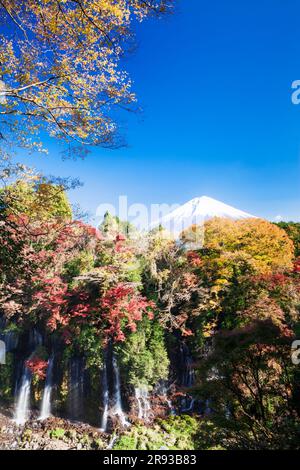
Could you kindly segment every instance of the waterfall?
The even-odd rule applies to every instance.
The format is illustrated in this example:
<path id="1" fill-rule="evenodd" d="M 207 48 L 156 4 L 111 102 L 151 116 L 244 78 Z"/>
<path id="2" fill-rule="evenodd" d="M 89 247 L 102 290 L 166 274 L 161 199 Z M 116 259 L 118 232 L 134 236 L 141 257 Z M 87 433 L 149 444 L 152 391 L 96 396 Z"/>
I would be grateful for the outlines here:
<path id="1" fill-rule="evenodd" d="M 112 450 L 114 446 L 114 445 L 118 439 L 118 436 L 115 434 L 113 434 L 110 440 L 106 449 L 107 450 Z"/>
<path id="2" fill-rule="evenodd" d="M 148 390 L 145 388 L 135 388 L 135 397 L 137 401 L 138 407 L 138 418 L 147 422 L 149 418 L 149 414 L 151 410 L 151 406 L 149 400 L 148 394 Z"/>
<path id="3" fill-rule="evenodd" d="M 209 399 L 206 399 L 205 404 L 205 415 L 210 415 L 212 412 L 210 405 L 211 403 Z"/>
<path id="4" fill-rule="evenodd" d="M 9 331 L 5 332 L 3 336 L 4 336 L 3 340 L 4 340 L 6 347 L 6 351 L 7 353 L 12 351 L 16 349 L 18 345 L 18 334 L 14 331 Z"/>
<path id="5" fill-rule="evenodd" d="M 39 346 L 43 344 L 43 340 L 42 336 L 38 330 L 34 328 L 31 331 L 30 329 L 29 338 L 29 348 L 32 352 L 33 351 Z"/>
<path id="6" fill-rule="evenodd" d="M 173 405 L 171 400 L 167 397 L 166 398 L 166 402 L 170 411 L 170 415 L 173 416 L 177 415 L 176 414 L 176 411 Z"/>
<path id="7" fill-rule="evenodd" d="M 5 345 L 5 349 L 6 353 L 11 352 L 17 348 L 19 337 L 18 339 L 18 334 L 15 329 L 12 328 L 13 324 L 8 328 L 7 329 L 7 324 L 4 318 L 0 316 L 0 340 L 4 341 Z"/>
<path id="8" fill-rule="evenodd" d="M 168 394 L 168 390 L 165 382 L 163 382 L 161 389 L 162 395 L 164 396 L 165 400 L 166 403 L 170 411 L 170 415 L 173 416 L 177 415 L 176 414 L 176 411 L 173 405 L 171 400 L 169 399 Z"/>
<path id="9" fill-rule="evenodd" d="M 51 415 L 51 400 L 53 381 L 53 374 L 54 358 L 55 357 L 51 356 L 48 362 L 48 365 L 45 386 L 42 401 L 41 409 L 40 413 L 39 420 L 44 420 L 50 417 Z"/>
<path id="10" fill-rule="evenodd" d="M 183 401 L 181 411 L 184 412 L 190 412 L 194 410 L 195 401 L 197 401 L 192 397 L 188 397 L 186 396 Z"/>
<path id="11" fill-rule="evenodd" d="M 107 366 L 107 355 L 105 352 L 104 357 L 104 363 L 102 373 L 102 393 L 103 407 L 103 411 L 101 425 L 101 431 L 106 432 L 107 430 L 108 415 L 109 407 L 109 391 L 108 387 Z"/>
<path id="12" fill-rule="evenodd" d="M 186 344 L 182 342 L 180 345 L 180 351 L 182 367 L 181 385 L 185 387 L 190 387 L 194 385 L 195 377 L 195 372 L 193 366 L 193 360 L 191 356 L 188 348 Z"/>
<path id="13" fill-rule="evenodd" d="M 15 409 L 14 418 L 15 422 L 19 425 L 23 425 L 28 420 L 30 412 L 30 399 L 31 387 L 32 375 L 30 371 L 26 366 L 26 360 L 23 366 L 23 368 L 20 385 L 19 389 L 17 386 L 17 397 Z M 32 329 L 29 333 L 29 349 L 31 352 L 29 359 L 33 356 L 32 355 L 37 347 L 42 344 L 42 336 L 36 329 Z"/>
<path id="14" fill-rule="evenodd" d="M 16 405 L 14 420 L 18 425 L 24 425 L 28 419 L 30 410 L 29 409 L 30 398 L 31 382 L 32 378 L 30 370 L 24 364 L 20 387 L 17 400 Z"/>
<path id="15" fill-rule="evenodd" d="M 112 355 L 112 359 L 114 378 L 114 409 L 113 414 L 117 416 L 118 416 L 120 421 L 123 426 L 129 426 L 130 424 L 127 420 L 122 407 L 121 391 L 120 378 L 120 374 L 118 365 L 116 357 L 113 351 Z"/>
<path id="16" fill-rule="evenodd" d="M 170 387 L 167 380 L 162 380 L 155 386 L 154 391 L 154 395 L 159 396 L 162 398 L 163 402 L 165 402 L 169 410 L 171 416 L 172 416 L 176 415 L 176 411 L 175 407 L 174 407 L 171 399 L 169 398 L 168 393 L 170 389 Z"/>
<path id="17" fill-rule="evenodd" d="M 193 359 L 191 356 L 188 346 L 183 342 L 180 342 L 180 356 L 181 360 L 180 362 L 182 369 L 181 381 L 181 385 L 186 388 L 189 388 L 193 386 L 195 381 L 195 372 L 193 366 Z M 195 399 L 190 395 L 186 394 L 184 398 L 181 401 L 181 412 L 192 412 L 194 408 L 195 403 Z"/>
<path id="18" fill-rule="evenodd" d="M 68 402 L 69 414 L 71 419 L 76 420 L 83 418 L 83 407 L 84 385 L 84 362 L 83 358 L 78 357 L 74 357 L 70 359 L 69 368 L 69 387 Z"/>

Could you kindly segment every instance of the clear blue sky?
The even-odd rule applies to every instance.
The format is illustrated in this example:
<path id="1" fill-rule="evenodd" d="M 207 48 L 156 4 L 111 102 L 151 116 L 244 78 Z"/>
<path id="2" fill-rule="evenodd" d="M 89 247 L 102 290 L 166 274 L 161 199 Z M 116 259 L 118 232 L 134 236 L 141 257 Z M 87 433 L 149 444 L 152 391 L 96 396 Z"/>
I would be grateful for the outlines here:
<path id="1" fill-rule="evenodd" d="M 126 59 L 124 65 L 130 73 L 144 113 L 140 116 L 122 115 L 122 123 L 129 147 L 116 150 L 94 149 L 85 161 L 60 161 L 58 144 L 51 142 L 50 157 L 35 159 L 35 166 L 47 173 L 66 176 L 80 177 L 85 185 L 70 194 L 71 200 L 79 202 L 84 209 L 94 213 L 98 204 L 105 202 L 115 203 L 119 195 L 128 195 L 129 203 L 182 203 L 196 196 L 207 195 L 259 216 L 273 218 L 279 214 L 288 219 L 300 220 L 300 106 L 291 104 L 291 83 L 300 78 L 300 5 L 298 0 L 179 0 L 176 14 L 159 22 L 153 20 L 147 21 L 136 27 L 138 50 Z"/>

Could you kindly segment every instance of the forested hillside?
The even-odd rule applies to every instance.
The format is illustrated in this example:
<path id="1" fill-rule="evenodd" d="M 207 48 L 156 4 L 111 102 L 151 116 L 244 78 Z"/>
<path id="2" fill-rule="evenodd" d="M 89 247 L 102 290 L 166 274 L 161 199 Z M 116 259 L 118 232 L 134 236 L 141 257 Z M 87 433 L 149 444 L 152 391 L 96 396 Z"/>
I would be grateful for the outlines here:
<path id="1" fill-rule="evenodd" d="M 14 446 L 43 448 L 50 439 L 68 448 L 80 444 L 79 448 L 154 449 L 258 449 L 297 448 L 299 444 L 299 368 L 291 362 L 291 346 L 299 331 L 300 269 L 290 231 L 260 219 L 231 220 L 214 218 L 205 222 L 204 248 L 191 251 L 185 244 L 186 233 L 176 242 L 162 227 L 141 235 L 131 225 L 107 214 L 98 229 L 73 218 L 71 208 L 62 187 L 40 182 L 36 184 L 20 181 L 1 190 L 0 235 L 0 289 L 1 337 L 7 348 L 6 364 L 0 366 L 1 413 L 15 420 L 5 425 L 15 427 L 18 438 Z"/>

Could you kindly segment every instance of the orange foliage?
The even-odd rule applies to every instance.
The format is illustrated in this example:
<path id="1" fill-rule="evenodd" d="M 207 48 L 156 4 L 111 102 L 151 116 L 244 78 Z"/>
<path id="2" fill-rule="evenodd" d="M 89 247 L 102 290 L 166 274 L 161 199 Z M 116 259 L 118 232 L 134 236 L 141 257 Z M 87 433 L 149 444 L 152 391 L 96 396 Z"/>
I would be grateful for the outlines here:
<path id="1" fill-rule="evenodd" d="M 288 270 L 292 269 L 294 254 L 294 246 L 285 231 L 281 229 L 277 226 L 265 220 L 253 218 L 234 221 L 229 219 L 215 218 L 205 222 L 205 248 L 221 252 L 228 252 L 243 253 L 251 257 L 253 267 L 259 273 L 265 273 Z"/>

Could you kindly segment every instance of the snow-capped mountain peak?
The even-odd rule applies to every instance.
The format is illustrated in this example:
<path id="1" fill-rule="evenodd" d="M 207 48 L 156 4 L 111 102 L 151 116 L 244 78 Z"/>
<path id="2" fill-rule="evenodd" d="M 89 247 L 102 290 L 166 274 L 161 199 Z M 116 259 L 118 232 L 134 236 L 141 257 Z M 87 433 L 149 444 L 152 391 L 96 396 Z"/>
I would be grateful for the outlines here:
<path id="1" fill-rule="evenodd" d="M 252 215 L 228 205 L 224 203 L 210 197 L 206 196 L 195 198 L 180 207 L 182 213 L 192 210 L 193 214 L 202 216 L 206 219 L 214 217 L 223 217 L 230 218 L 236 220 L 246 218 L 250 218 L 254 217 Z"/>
<path id="2" fill-rule="evenodd" d="M 185 229 L 193 225 L 201 225 L 206 220 L 216 217 L 229 218 L 233 220 L 236 220 L 255 217 L 255 216 L 240 210 L 207 196 L 201 196 L 193 199 L 177 208 L 157 221 L 154 225 L 155 226 L 161 225 L 177 237 L 180 233 Z"/>

